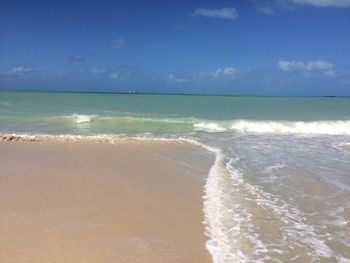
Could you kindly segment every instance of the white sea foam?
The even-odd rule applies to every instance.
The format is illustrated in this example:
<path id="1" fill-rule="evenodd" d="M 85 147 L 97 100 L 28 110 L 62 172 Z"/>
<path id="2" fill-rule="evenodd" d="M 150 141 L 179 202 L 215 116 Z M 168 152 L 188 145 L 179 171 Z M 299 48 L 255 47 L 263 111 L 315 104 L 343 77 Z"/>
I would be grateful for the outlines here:
<path id="1" fill-rule="evenodd" d="M 209 238 L 206 244 L 206 247 L 211 254 L 214 263 L 245 262 L 250 262 L 249 258 L 241 249 L 241 243 L 239 238 L 240 234 L 240 225 L 244 222 L 250 221 L 251 214 L 238 204 L 232 204 L 229 199 L 230 192 L 229 189 L 225 189 L 228 172 L 224 164 L 224 160 L 225 156 L 220 149 L 206 145 L 194 140 L 189 140 L 189 142 L 196 144 L 215 154 L 215 161 L 209 172 L 205 186 L 204 205 L 204 209 L 205 217 L 204 222 L 206 225 L 206 234 Z M 264 247 L 262 243 L 256 242 L 257 247 Z M 237 209 L 241 211 L 241 213 L 237 213 Z M 235 239 L 231 237 L 235 235 Z"/>
<path id="2" fill-rule="evenodd" d="M 48 118 L 42 118 L 46 120 L 68 119 L 75 121 L 77 123 L 86 123 L 91 122 L 95 120 L 102 121 L 111 122 L 148 122 L 153 125 L 157 125 L 157 123 L 162 124 L 162 123 L 177 124 L 191 124 L 197 121 L 193 118 L 179 118 L 153 117 L 153 118 L 142 116 L 135 116 L 113 115 L 108 115 L 88 114 L 90 115 L 84 114 L 75 114 L 70 115 L 66 115 L 52 116 Z"/>
<path id="3" fill-rule="evenodd" d="M 236 121 L 231 125 L 231 129 L 234 130 L 244 132 L 267 133 L 294 134 L 304 134 L 327 135 L 350 135 L 350 121 L 319 121 L 307 122 L 299 121 L 295 122 L 279 121 L 255 121 L 239 120 L 241 121 Z"/>
<path id="4" fill-rule="evenodd" d="M 69 142 L 108 142 L 113 143 L 124 139 L 117 135 L 100 134 L 92 135 L 84 135 L 64 134 L 60 135 L 40 134 L 36 134 L 22 133 L 20 134 L 16 133 L 0 133 L 0 139 L 4 140 L 25 141 L 46 141 Z"/>
<path id="5" fill-rule="evenodd" d="M 264 170 L 264 172 L 269 173 L 285 168 L 288 166 L 285 162 L 281 162 L 283 163 L 278 163 L 274 165 L 266 167 Z"/>
<path id="6" fill-rule="evenodd" d="M 209 132 L 222 132 L 226 131 L 226 128 L 223 127 L 218 124 L 217 124 L 213 122 L 200 122 L 193 125 L 196 130 L 201 130 Z"/>
<path id="7" fill-rule="evenodd" d="M 246 257 L 243 253 L 239 252 L 235 254 L 232 253 L 232 246 L 229 239 L 227 228 L 222 220 L 223 214 L 227 209 L 223 201 L 223 193 L 220 185 L 221 183 L 221 178 L 220 174 L 222 173 L 224 168 L 223 161 L 224 157 L 220 150 L 206 146 L 203 146 L 216 154 L 215 164 L 212 166 L 208 175 L 207 182 L 205 187 L 204 206 L 206 229 L 206 234 L 211 238 L 207 241 L 206 246 L 212 256 L 214 263 L 237 262 L 246 261 Z M 239 231 L 239 226 L 236 230 Z"/>
<path id="8" fill-rule="evenodd" d="M 259 188 L 253 185 L 248 183 L 242 178 L 242 174 L 234 168 L 232 160 L 227 166 L 233 180 L 239 182 L 242 187 L 247 190 L 255 196 L 256 203 L 260 206 L 272 212 L 284 222 L 285 226 L 283 227 L 284 231 L 283 236 L 283 242 L 287 242 L 292 238 L 294 241 L 307 246 L 310 250 L 309 254 L 316 258 L 323 257 L 328 258 L 333 256 L 336 257 L 339 255 L 334 254 L 332 250 L 327 246 L 324 240 L 320 239 L 317 231 L 313 225 L 308 225 L 305 221 L 305 216 L 298 208 L 291 204 L 287 203 L 277 196 L 266 192 Z M 288 247 L 288 243 L 284 244 Z"/>
<path id="9" fill-rule="evenodd" d="M 69 142 L 81 142 L 112 143 L 116 143 L 124 141 L 136 140 L 141 141 L 155 141 L 173 142 L 188 143 L 203 147 L 209 151 L 213 152 L 204 145 L 193 139 L 182 137 L 171 138 L 163 137 L 156 137 L 151 134 L 148 136 L 126 136 L 111 134 L 101 134 L 87 135 L 65 134 L 58 135 L 46 134 L 18 133 L 0 133 L 0 140 L 4 140 L 4 141 L 12 139 L 15 141 L 46 141 Z"/>
<path id="10" fill-rule="evenodd" d="M 85 115 L 87 114 L 74 114 L 67 116 L 53 116 L 53 119 L 59 118 L 72 119 L 76 124 L 90 123 L 96 120 L 109 122 L 111 121 L 116 123 L 133 122 L 134 124 L 147 122 L 154 127 L 158 125 L 169 124 L 185 125 L 193 125 L 193 131 L 203 131 L 212 133 L 233 131 L 255 133 L 289 134 L 327 135 L 350 135 L 350 120 L 334 120 L 312 121 L 308 122 L 304 121 L 275 121 L 263 120 L 259 121 L 253 120 L 206 120 L 194 118 L 178 118 L 156 117 L 152 118 L 143 116 L 102 116 L 95 114 Z"/>
<path id="11" fill-rule="evenodd" d="M 87 115 L 77 114 L 73 114 L 69 116 L 65 116 L 66 118 L 73 119 L 77 124 L 84 123 L 89 123 L 93 120 L 99 117 L 97 116 L 99 115 Z"/>
<path id="12" fill-rule="evenodd" d="M 335 148 L 347 151 L 349 154 L 350 150 L 350 142 L 341 142 L 336 145 L 333 144 L 333 148 L 334 146 Z"/>

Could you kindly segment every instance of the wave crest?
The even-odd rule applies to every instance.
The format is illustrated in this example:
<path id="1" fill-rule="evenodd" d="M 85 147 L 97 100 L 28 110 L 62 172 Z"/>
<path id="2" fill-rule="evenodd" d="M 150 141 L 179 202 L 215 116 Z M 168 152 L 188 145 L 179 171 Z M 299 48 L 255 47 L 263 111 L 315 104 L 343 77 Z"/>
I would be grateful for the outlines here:
<path id="1" fill-rule="evenodd" d="M 279 121 L 248 121 L 243 120 L 235 122 L 231 125 L 231 129 L 242 132 L 268 133 L 289 134 L 304 134 L 327 135 L 350 135 L 350 121 L 319 121 L 307 122 L 299 121 L 295 122 Z"/>
<path id="2" fill-rule="evenodd" d="M 94 119 L 98 118 L 98 115 L 85 115 L 77 114 L 73 114 L 69 116 L 66 116 L 66 118 L 73 119 L 77 124 L 84 123 L 89 123 Z"/>
<path id="3" fill-rule="evenodd" d="M 213 122 L 200 122 L 193 125 L 195 130 L 203 130 L 209 132 L 223 132 L 227 130 L 227 129 Z"/>
<path id="4" fill-rule="evenodd" d="M 157 116 L 151 117 L 147 116 L 102 116 L 95 114 L 86 115 L 74 113 L 68 116 L 54 116 L 42 119 L 43 121 L 54 122 L 65 120 L 73 121 L 76 124 L 86 124 L 98 121 L 100 126 L 108 123 L 108 127 L 131 127 L 139 131 L 147 132 L 167 129 L 170 133 L 174 128 L 178 131 L 182 132 L 201 131 L 213 133 L 222 132 L 243 132 L 254 133 L 287 134 L 323 135 L 350 135 L 350 120 L 331 120 L 309 121 L 266 120 L 250 120 L 246 119 L 228 120 L 217 120 L 203 119 L 191 117 L 175 118 L 163 117 Z"/>

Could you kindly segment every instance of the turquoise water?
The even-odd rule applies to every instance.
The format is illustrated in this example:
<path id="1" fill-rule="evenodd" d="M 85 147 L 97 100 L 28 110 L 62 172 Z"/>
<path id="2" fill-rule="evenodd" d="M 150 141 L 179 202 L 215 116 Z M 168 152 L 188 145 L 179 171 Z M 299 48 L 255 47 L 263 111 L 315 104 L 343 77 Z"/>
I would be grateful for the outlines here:
<path id="1" fill-rule="evenodd" d="M 256 97 L 157 95 L 130 95 L 112 94 L 0 92 L 0 134 L 39 135 L 78 135 L 186 139 L 216 153 L 216 161 L 209 173 L 205 189 L 204 214 L 208 238 L 207 247 L 213 256 L 213 262 L 349 262 L 350 256 L 350 98 Z"/>
<path id="2" fill-rule="evenodd" d="M 269 121 L 272 129 L 278 129 L 278 125 L 288 133 L 288 128 L 293 128 L 297 121 L 308 122 L 309 126 L 299 127 L 299 132 L 312 133 L 321 128 L 330 130 L 334 128 L 333 134 L 350 134 L 349 127 L 350 103 L 348 98 L 321 98 L 245 97 L 201 96 L 166 95 L 135 95 L 72 93 L 42 93 L 0 92 L 0 116 L 1 132 L 17 132 L 63 134 L 68 133 L 72 134 L 119 133 L 134 134 L 148 132 L 163 134 L 186 133 L 199 130 L 210 131 L 241 130 L 261 130 L 262 125 Z M 311 124 L 315 124 L 315 130 L 311 131 Z M 254 127 L 253 124 L 260 125 L 261 127 Z"/>

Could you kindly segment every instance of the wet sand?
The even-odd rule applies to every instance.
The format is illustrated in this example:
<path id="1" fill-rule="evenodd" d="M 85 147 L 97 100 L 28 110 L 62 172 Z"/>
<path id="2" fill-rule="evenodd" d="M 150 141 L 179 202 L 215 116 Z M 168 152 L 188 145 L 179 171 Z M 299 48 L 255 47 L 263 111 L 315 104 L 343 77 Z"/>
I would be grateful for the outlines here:
<path id="1" fill-rule="evenodd" d="M 207 174 L 214 157 L 200 148 L 186 143 L 134 141 L 125 141 L 117 144 L 97 143 L 13 142 L 0 142 L 0 262 L 131 262 L 210 262 L 211 258 L 205 247 L 206 238 L 204 232 L 202 205 L 203 186 Z"/>

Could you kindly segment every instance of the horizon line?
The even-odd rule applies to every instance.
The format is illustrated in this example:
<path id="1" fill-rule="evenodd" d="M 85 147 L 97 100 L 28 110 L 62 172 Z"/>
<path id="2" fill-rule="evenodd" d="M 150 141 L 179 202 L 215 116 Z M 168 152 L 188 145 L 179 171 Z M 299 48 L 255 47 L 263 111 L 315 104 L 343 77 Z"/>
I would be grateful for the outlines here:
<path id="1" fill-rule="evenodd" d="M 81 94 L 79 93 L 92 94 L 108 94 L 131 95 L 167 95 L 190 96 L 211 96 L 234 97 L 314 97 L 337 98 L 350 98 L 350 95 L 250 95 L 228 94 L 219 94 L 197 93 L 179 93 L 163 92 L 165 93 L 159 92 L 139 92 L 132 90 L 128 92 L 116 91 L 73 91 L 67 90 L 69 91 L 57 90 L 51 90 L 19 89 L 1 89 L 0 87 L 0 92 L 26 92 L 31 93 L 29 92 L 36 93 L 34 92 L 41 93 L 76 93 Z"/>

